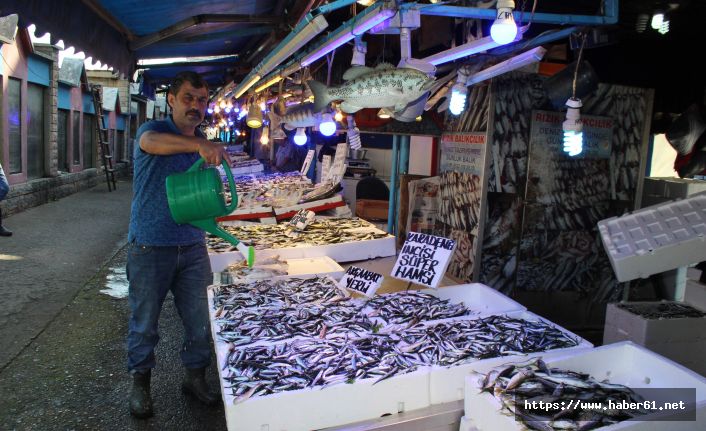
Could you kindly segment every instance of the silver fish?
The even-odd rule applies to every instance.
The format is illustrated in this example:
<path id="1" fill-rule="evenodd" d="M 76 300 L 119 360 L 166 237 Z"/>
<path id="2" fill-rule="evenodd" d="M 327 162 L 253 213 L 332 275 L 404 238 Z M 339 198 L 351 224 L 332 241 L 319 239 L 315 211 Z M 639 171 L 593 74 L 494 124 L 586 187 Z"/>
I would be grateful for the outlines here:
<path id="1" fill-rule="evenodd" d="M 314 105 L 314 112 L 322 111 L 331 101 L 342 100 L 340 108 L 343 112 L 354 113 L 364 108 L 387 108 L 393 112 L 402 112 L 412 102 L 420 98 L 433 86 L 434 78 L 430 78 L 426 73 L 410 68 L 397 68 L 387 63 L 383 63 L 374 68 L 356 66 L 346 71 L 342 78 L 348 82 L 338 87 L 329 87 L 319 82 L 311 80 L 307 82 L 315 98 Z"/>

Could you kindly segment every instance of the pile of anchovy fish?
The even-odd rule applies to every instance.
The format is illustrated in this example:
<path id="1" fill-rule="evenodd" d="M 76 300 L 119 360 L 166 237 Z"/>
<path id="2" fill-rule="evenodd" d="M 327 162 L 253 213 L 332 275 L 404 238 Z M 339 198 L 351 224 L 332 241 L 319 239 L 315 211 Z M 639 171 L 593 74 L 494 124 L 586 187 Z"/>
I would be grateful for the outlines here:
<path id="1" fill-rule="evenodd" d="M 470 315 L 471 311 L 461 303 L 453 304 L 432 295 L 416 291 L 409 291 L 377 296 L 367 302 L 368 316 L 378 318 L 389 324 L 408 324 L 412 326 L 420 322 L 445 319 Z"/>
<path id="2" fill-rule="evenodd" d="M 245 345 L 260 341 L 278 341 L 300 336 L 305 337 L 331 338 L 341 336 L 354 336 L 358 338 L 369 335 L 373 330 L 373 324 L 369 319 L 360 313 L 360 305 L 350 302 L 334 305 L 302 304 L 295 307 L 284 307 L 231 309 L 222 313 L 215 321 L 220 327 L 218 334 L 219 338 L 236 346 Z"/>
<path id="3" fill-rule="evenodd" d="M 457 365 L 473 360 L 512 355 L 518 355 L 577 346 L 579 341 L 556 328 L 542 321 L 531 321 L 499 315 L 494 315 L 486 317 L 468 320 L 461 320 L 425 325 L 419 325 L 404 331 L 394 333 L 392 338 L 398 338 L 407 348 L 410 353 L 418 353 L 423 363 L 446 366 Z"/>
<path id="4" fill-rule="evenodd" d="M 297 304 L 311 303 L 318 304 L 331 304 L 350 300 L 349 293 L 337 287 L 334 280 L 324 277 L 302 278 L 290 278 L 279 280 L 264 280 L 243 284 L 216 285 L 213 290 L 214 297 L 215 315 L 218 318 L 232 309 L 269 306 L 280 307 L 287 307 Z"/>
<path id="5" fill-rule="evenodd" d="M 623 385 L 600 382 L 587 374 L 547 367 L 540 357 L 524 364 L 504 365 L 490 371 L 478 382 L 483 390 L 500 399 L 503 412 L 514 416 L 531 429 L 544 431 L 563 430 L 589 430 L 613 424 L 649 413 L 643 409 L 632 409 L 602 408 L 584 409 L 585 403 L 600 403 L 604 407 L 609 406 L 609 400 L 615 405 L 624 401 L 630 403 L 641 402 L 645 400 L 630 388 Z M 554 409 L 534 408 L 526 408 L 525 400 L 529 403 L 533 401 L 547 403 L 552 403 Z"/>
<path id="6" fill-rule="evenodd" d="M 369 222 L 356 218 L 332 218 L 330 219 L 317 219 L 307 227 L 305 231 L 301 232 L 294 231 L 288 224 L 233 226 L 222 226 L 225 230 L 247 245 L 252 246 L 256 249 L 269 249 L 290 248 L 315 245 L 325 245 L 385 238 L 389 236 L 386 232 L 381 231 Z M 235 246 L 215 235 L 208 235 L 207 240 L 209 251 L 214 252 L 228 252 L 237 250 Z"/>
<path id="7" fill-rule="evenodd" d="M 706 313 L 688 305 L 679 303 L 666 301 L 667 302 L 643 303 L 632 304 L 628 303 L 621 303 L 616 306 L 632 313 L 643 317 L 646 319 L 665 319 L 688 318 L 699 318 L 706 317 Z"/>
<path id="8" fill-rule="evenodd" d="M 473 312 L 464 306 L 418 292 L 402 292 L 385 295 L 366 301 L 352 299 L 329 278 L 283 279 L 213 287 L 213 306 L 218 339 L 230 348 L 222 371 L 236 402 L 277 392 L 352 382 L 363 379 L 375 379 L 373 383 L 426 366 L 436 365 L 445 366 L 457 365 L 472 360 L 542 351 L 577 346 L 578 341 L 543 321 L 530 321 L 502 316 L 492 316 L 467 320 L 437 321 L 451 317 L 468 316 Z M 375 322 L 375 318 L 382 319 L 383 323 Z"/>
<path id="9" fill-rule="evenodd" d="M 413 371 L 418 367 L 404 358 L 404 352 L 396 352 L 394 344 L 385 336 L 353 340 L 298 340 L 288 343 L 271 346 L 256 346 L 230 350 L 225 362 L 224 371 L 229 371 L 223 379 L 229 384 L 236 403 L 244 401 L 251 397 L 267 395 L 279 392 L 315 387 L 322 388 L 333 384 L 350 383 L 364 379 L 375 379 L 374 384 L 396 375 Z"/>

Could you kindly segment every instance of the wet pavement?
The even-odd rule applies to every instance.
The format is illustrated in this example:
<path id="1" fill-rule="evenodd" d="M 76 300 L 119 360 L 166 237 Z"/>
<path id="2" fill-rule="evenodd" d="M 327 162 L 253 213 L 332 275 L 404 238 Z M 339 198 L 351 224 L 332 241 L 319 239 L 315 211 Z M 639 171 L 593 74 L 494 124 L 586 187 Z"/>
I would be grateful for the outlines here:
<path id="1" fill-rule="evenodd" d="M 119 291 L 125 289 L 126 234 L 127 230 L 126 215 L 116 208 L 106 219 L 121 227 L 105 241 L 113 241 L 109 248 L 86 241 L 75 254 L 63 255 L 52 243 L 52 236 L 47 236 L 43 253 L 59 262 L 72 261 L 73 274 L 52 275 L 52 265 L 45 269 L 45 281 L 36 294 L 31 291 L 39 279 L 32 278 L 15 286 L 10 277 L 6 278 L 2 266 L 14 261 L 13 274 L 21 273 L 20 266 L 29 262 L 30 258 L 0 261 L 0 289 L 9 297 L 14 289 L 21 291 L 19 297 L 26 300 L 0 304 L 2 311 L 25 327 L 24 331 L 14 331 L 9 318 L 0 325 L 0 354 L 7 358 L 0 367 L 0 430 L 226 430 L 223 406 L 207 407 L 180 392 L 182 370 L 179 354 L 183 334 L 180 321 L 170 295 L 166 300 L 160 320 L 160 342 L 156 351 L 158 364 L 153 373 L 152 392 L 155 405 L 155 416 L 147 420 L 133 419 L 128 412 L 127 397 L 131 382 L 125 366 L 126 356 L 125 337 L 129 312 L 126 298 L 116 298 L 100 291 L 105 290 Z M 218 385 L 217 372 L 212 364 L 207 373 L 211 385 Z M 20 250 L 6 251 L 0 243 L 0 255 L 20 255 Z M 129 205 L 130 195 L 119 197 L 114 195 L 109 198 L 123 200 L 121 205 Z M 52 204 L 76 206 L 77 202 L 67 201 L 70 197 Z M 17 231 L 17 224 L 11 219 L 23 217 L 24 212 L 10 218 L 8 224 Z M 42 222 L 42 214 L 26 219 L 36 223 Z M 40 270 L 37 262 L 27 266 L 32 272 Z M 52 227 L 58 231 L 67 230 L 58 222 Z M 118 183 L 118 190 L 129 188 L 129 183 Z M 95 199 L 94 195 L 82 195 L 76 199 Z M 15 350 L 12 356 L 6 354 L 8 348 Z M 77 195 L 96 193 L 90 190 Z M 32 309 L 28 316 L 23 310 Z"/>

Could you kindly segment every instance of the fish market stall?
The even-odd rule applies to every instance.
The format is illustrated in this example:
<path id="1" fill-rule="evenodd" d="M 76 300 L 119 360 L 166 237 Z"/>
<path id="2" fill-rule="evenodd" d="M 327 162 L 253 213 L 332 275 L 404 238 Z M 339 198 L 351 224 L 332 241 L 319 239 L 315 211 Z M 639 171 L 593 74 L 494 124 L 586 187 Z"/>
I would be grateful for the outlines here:
<path id="1" fill-rule="evenodd" d="M 395 237 L 378 229 L 372 224 L 358 218 L 329 218 L 327 219 L 318 219 L 301 232 L 296 232 L 286 224 L 270 225 L 224 226 L 224 229 L 248 245 L 252 245 L 256 250 L 256 261 L 276 254 L 283 258 L 307 258 L 327 256 L 338 262 L 347 262 L 395 255 Z M 211 264 L 213 271 L 219 272 L 228 265 L 242 259 L 242 255 L 228 243 L 217 237 L 209 236 L 207 239 Z"/>
<path id="2" fill-rule="evenodd" d="M 466 377 L 464 408 L 465 416 L 461 422 L 460 431 L 511 430 L 523 430 L 527 426 L 542 429 L 589 429 L 684 430 L 701 430 L 706 422 L 706 379 L 699 375 L 661 356 L 631 342 L 622 342 L 551 358 L 524 360 L 509 360 L 501 364 L 485 364 Z M 609 408 L 585 409 L 577 405 L 579 401 L 607 406 L 609 401 L 648 402 L 637 408 Z M 576 407 L 526 411 L 524 400 L 562 403 Z M 693 417 L 679 416 L 689 410 L 667 410 L 663 402 L 680 402 L 692 409 Z M 682 390 L 664 388 L 692 388 Z"/>
<path id="3" fill-rule="evenodd" d="M 589 344 L 565 330 L 524 311 L 523 307 L 482 285 L 453 286 L 446 295 L 415 291 L 387 294 L 368 299 L 354 299 L 329 277 L 308 279 L 286 278 L 228 285 L 214 285 L 209 288 L 209 309 L 229 430 L 275 429 L 290 431 L 332 427 L 392 414 L 425 408 L 435 404 L 433 378 L 444 370 L 461 370 L 457 377 L 462 383 L 466 374 L 489 361 L 498 361 L 532 353 L 581 348 Z M 463 387 L 456 399 L 463 398 Z"/>

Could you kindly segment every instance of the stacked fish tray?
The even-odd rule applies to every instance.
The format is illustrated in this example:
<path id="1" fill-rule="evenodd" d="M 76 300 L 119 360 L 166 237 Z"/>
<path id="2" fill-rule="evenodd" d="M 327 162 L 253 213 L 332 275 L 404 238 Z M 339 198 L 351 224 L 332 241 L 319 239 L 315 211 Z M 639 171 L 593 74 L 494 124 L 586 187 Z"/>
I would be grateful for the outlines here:
<path id="1" fill-rule="evenodd" d="M 380 230 L 367 221 L 356 218 L 331 218 L 329 219 L 318 219 L 302 232 L 295 231 L 287 224 L 235 226 L 223 226 L 223 228 L 247 245 L 252 245 L 256 251 L 256 260 L 276 255 L 286 259 L 293 258 L 309 258 L 327 256 L 338 262 L 358 261 L 380 257 L 394 256 L 396 252 L 395 245 L 395 237 Z M 219 273 L 229 264 L 243 259 L 242 255 L 229 243 L 218 237 L 211 236 L 207 239 L 212 270 Z"/>
<path id="2" fill-rule="evenodd" d="M 656 430 L 703 430 L 706 423 L 706 378 L 632 342 L 621 342 L 592 349 L 541 358 L 527 359 L 512 358 L 500 364 L 485 363 L 467 376 L 464 403 L 465 415 L 461 422 L 460 431 L 520 430 L 531 429 L 551 430 L 582 429 L 658 431 Z M 532 409 L 531 401 L 544 401 L 544 406 Z M 613 407 L 622 401 L 635 404 L 624 407 Z"/>
<path id="3" fill-rule="evenodd" d="M 271 429 L 290 431 L 315 429 L 341 425 L 432 405 L 434 370 L 463 370 L 460 380 L 469 372 L 468 365 L 549 350 L 579 348 L 586 343 L 575 335 L 527 313 L 522 306 L 483 285 L 464 285 L 436 291 L 414 291 L 383 295 L 370 300 L 353 299 L 327 276 L 307 279 L 287 278 L 234 285 L 213 285 L 209 290 L 210 311 L 229 431 Z"/>

